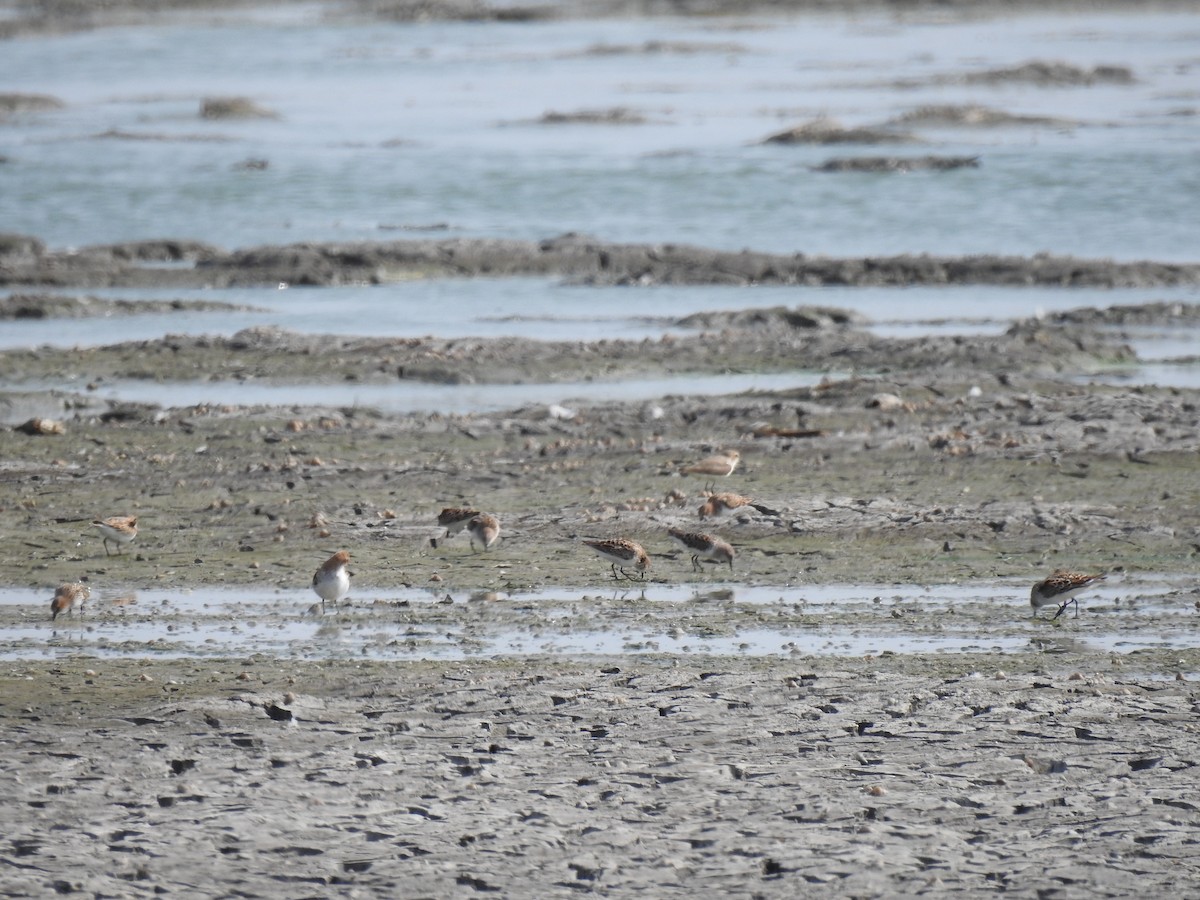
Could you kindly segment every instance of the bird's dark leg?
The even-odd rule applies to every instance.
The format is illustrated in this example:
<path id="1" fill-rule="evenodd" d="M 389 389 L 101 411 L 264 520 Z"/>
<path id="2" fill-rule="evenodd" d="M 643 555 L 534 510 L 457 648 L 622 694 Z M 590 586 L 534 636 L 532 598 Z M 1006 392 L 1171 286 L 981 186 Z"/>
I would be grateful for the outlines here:
<path id="1" fill-rule="evenodd" d="M 702 572 L 703 568 L 698 559 L 698 554 L 693 554 L 691 558 L 693 563 L 694 570 Z"/>
<path id="2" fill-rule="evenodd" d="M 614 580 L 620 580 L 620 576 L 618 575 L 616 563 L 612 563 L 611 566 L 612 573 Z"/>
<path id="3" fill-rule="evenodd" d="M 1078 603 L 1076 598 L 1071 598 L 1063 603 L 1059 608 L 1052 620 L 1056 620 L 1065 610 L 1070 604 L 1075 603 L 1075 617 L 1078 617 Z"/>

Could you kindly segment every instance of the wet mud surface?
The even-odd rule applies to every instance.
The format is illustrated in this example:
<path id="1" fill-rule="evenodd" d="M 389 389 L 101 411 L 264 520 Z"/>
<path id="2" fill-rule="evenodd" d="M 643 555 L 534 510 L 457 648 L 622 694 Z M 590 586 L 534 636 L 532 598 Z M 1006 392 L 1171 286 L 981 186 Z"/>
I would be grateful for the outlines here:
<path id="1" fill-rule="evenodd" d="M 1196 568 L 1197 504 L 1195 405 L 1188 391 L 1085 387 L 1030 380 L 1005 385 L 990 376 L 973 397 L 972 383 L 854 378 L 785 393 L 711 398 L 669 397 L 642 403 L 580 404 L 569 410 L 533 407 L 498 415 L 384 415 L 365 409 L 199 407 L 167 410 L 126 405 L 74 418 L 63 408 L 61 433 L 0 432 L 0 476 L 5 482 L 4 566 L 10 583 L 50 586 L 83 578 L 138 587 L 170 581 L 304 586 L 324 554 L 343 547 L 353 552 L 363 585 L 425 585 L 436 576 L 466 588 L 604 582 L 610 572 L 578 547 L 578 537 L 625 537 L 640 541 L 656 560 L 668 551 L 667 526 L 705 527 L 739 549 L 738 577 L 753 583 L 792 583 L 799 579 L 851 582 L 922 582 L 1038 574 L 1048 566 L 1187 572 Z M 683 466 L 718 449 L 740 449 L 743 464 L 717 488 L 739 492 L 778 512 L 701 523 L 698 512 L 709 488 L 703 477 L 682 475 Z M 499 546 L 478 555 L 454 540 L 430 547 L 441 507 L 468 505 L 499 515 L 503 530 Z M 141 532 L 126 553 L 106 557 L 91 520 L 106 515 L 139 515 Z M 685 564 L 655 563 L 650 577 L 672 583 L 703 579 Z"/>
<path id="2" fill-rule="evenodd" d="M 230 337 L 180 336 L 101 347 L 6 351 L 0 457 L 0 559 L 10 591 L 0 605 L 7 749 L 0 787 L 11 811 L 0 889 L 16 897 L 56 892 L 355 893 L 684 894 L 700 883 L 723 895 L 982 893 L 1040 885 L 1068 896 L 1119 896 L 1195 876 L 1194 738 L 1199 644 L 1200 448 L 1195 390 L 1080 383 L 1086 373 L 1136 364 L 1122 328 L 1176 328 L 1196 311 L 1166 295 L 1162 303 L 1023 320 L 999 335 L 881 338 L 857 315 L 825 307 L 714 311 L 674 322 L 663 340 L 561 342 L 324 337 L 256 327 Z M 666 372 L 795 371 L 797 361 L 830 377 L 812 387 L 754 394 L 528 406 L 499 413 L 397 415 L 362 406 L 161 406 L 101 400 L 95 390 L 113 381 L 413 384 L 608 379 Z M 1105 587 L 1082 597 L 1080 616 L 1030 618 L 1028 586 L 1058 567 L 1110 573 Z M 339 284 L 363 263 L 317 247 L 253 254 L 255 278 L 293 279 L 317 258 Z M 437 512 L 464 504 L 496 514 L 502 539 L 488 552 L 473 552 L 464 535 L 438 542 Z M 354 580 L 348 604 L 324 617 L 308 582 L 335 549 L 350 550 Z M 580 540 L 633 538 L 652 558 L 645 582 L 621 582 Z M 668 536 L 668 527 L 710 531 L 737 549 L 734 573 L 693 565 Z M 195 266 L 141 268 L 138 259 L 193 250 L 160 242 L 104 252 L 100 271 L 157 272 L 163 295 Z M 91 520 L 112 515 L 138 515 L 139 537 L 109 557 Z M 84 581 L 93 592 L 86 612 L 49 622 L 49 598 L 64 581 Z M 760 504 L 744 516 L 700 520 L 710 490 L 735 490 Z M 738 449 L 742 464 L 716 485 L 683 470 L 710 453 Z M 92 305 L 33 293 L 21 301 L 28 315 L 87 315 Z M 1151 264 L 1084 278 L 1188 280 L 1194 267 Z M 74 271 L 74 263 L 14 241 L 31 271 Z M 79 384 L 78 393 L 40 391 L 39 381 Z M 80 836 L 97 848 L 80 866 Z M 224 599 L 188 597 L 223 588 Z"/>
<path id="3" fill-rule="evenodd" d="M 580 17 L 665 16 L 702 16 L 806 13 L 893 10 L 905 15 L 933 11 L 940 15 L 994 15 L 994 5 L 984 0 L 956 0 L 952 3 L 885 0 L 755 0 L 749 3 L 726 0 L 690 0 L 684 3 L 655 0 L 619 0 L 556 2 L 533 0 L 524 3 L 492 2 L 485 0 L 354 0 L 350 2 L 313 2 L 309 0 L 277 0 L 272 6 L 317 9 L 331 21 L 427 22 L 432 21 L 456 21 L 521 23 Z M 172 16 L 203 14 L 215 15 L 264 7 L 264 0 L 117 0 L 101 4 L 82 3 L 77 0 L 36 0 L 20 3 L 9 1 L 0 5 L 9 14 L 0 20 L 0 39 L 32 34 L 65 33 L 108 27 L 125 27 L 157 23 Z M 1017 70 L 1015 75 L 1000 74 L 997 79 L 1044 84 L 1064 76 L 1045 66 L 1033 73 Z M 1080 8 L 1079 0 L 1043 0 L 1039 3 L 1019 2 L 1008 5 L 1006 9 L 1041 9 L 1070 10 Z M 1088 10 L 1128 8 L 1128 0 L 1095 0 L 1085 5 Z M 1155 8 L 1194 8 L 1194 0 L 1157 0 Z M 1067 75 L 1068 84 L 1086 83 L 1074 70 Z M 1106 77 L 1103 67 L 1097 77 Z"/>
<path id="4" fill-rule="evenodd" d="M 48 293 L 14 293 L 0 299 L 0 320 L 30 320 L 76 318 L 98 318 L 178 312 L 229 312 L 251 310 L 249 306 L 212 301 L 186 300 L 113 300 L 90 296 L 72 296 Z"/>
<path id="5" fill-rule="evenodd" d="M 177 338 L 104 348 L 0 353 L 13 379 L 171 379 L 188 368 L 235 379 L 387 378 L 403 391 L 399 369 L 455 378 L 576 376 L 653 367 L 704 371 L 735 357 L 783 367 L 789 355 L 882 370 L 777 393 L 528 407 L 502 413 L 389 415 L 366 407 L 156 407 L 34 391 L 2 400 L 42 409 L 59 428 L 0 430 L 0 556 L 10 589 L 0 603 L 6 754 L 0 784 L 10 814 L 0 888 L 12 897 L 57 893 L 461 894 L 693 893 L 697 884 L 728 896 L 987 894 L 1036 886 L 1067 896 L 1119 896 L 1196 877 L 1195 678 L 1200 670 L 1196 577 L 1200 516 L 1195 391 L 1076 384 L 1082 371 L 1133 359 L 1117 328 L 1186 321 L 1190 306 L 1170 301 L 1137 312 L 1116 309 L 1019 324 L 1000 336 L 879 340 L 855 316 L 826 308 L 703 313 L 675 340 L 544 347 L 521 341 L 408 342 L 315 338 L 258 328 L 231 339 Z M 1028 586 L 1059 566 L 1109 572 L 1105 586 L 1081 597 L 1080 616 L 1030 617 Z M 475 553 L 462 535 L 431 545 L 441 507 L 470 504 L 498 515 L 501 542 Z M 666 534 L 670 526 L 709 530 L 737 548 L 735 573 L 696 570 Z M 652 565 L 645 582 L 616 582 L 581 537 L 628 537 L 648 548 Z M 350 549 L 355 577 L 347 605 L 324 616 L 308 584 L 316 567 L 335 549 Z M 739 491 L 770 511 L 701 522 L 698 511 L 710 489 Z M 122 553 L 107 556 L 91 519 L 137 514 L 140 534 Z M 49 622 L 54 585 L 80 580 L 93 589 L 87 610 Z M 716 486 L 682 469 L 712 452 L 732 449 L 743 460 Z"/>
<path id="6" fill-rule="evenodd" d="M 1199 795 L 1194 777 L 1197 692 L 1191 683 L 1068 670 L 1003 672 L 971 658 L 909 675 L 878 659 L 829 663 L 685 659 L 545 659 L 459 664 L 309 663 L 250 658 L 237 661 L 66 661 L 9 666 L 3 677 L 6 754 L 0 781 L 8 810 L 0 885 L 10 897 L 71 893 L 136 896 L 180 892 L 226 896 L 474 895 L 693 894 L 698 886 L 723 896 L 889 896 L 952 892 L 959 896 L 992 896 L 998 890 L 1110 897 L 1169 888 L 1195 877 Z"/>
<path id="7" fill-rule="evenodd" d="M 842 258 L 744 251 L 736 252 L 676 244 L 613 244 L 579 234 L 568 234 L 538 242 L 500 239 L 447 238 L 376 242 L 301 244 L 228 250 L 196 241 L 158 240 L 83 247 L 67 252 L 47 248 L 35 237 L 0 234 L 0 285 L 14 287 L 96 288 L 101 287 L 202 287 L 375 284 L 420 278 L 524 275 L 558 277 L 572 283 L 604 285 L 702 284 L 709 285 L 890 286 L 960 284 L 1127 287 L 1184 285 L 1200 283 L 1200 264 L 1079 258 L 1043 254 L 1027 257 L 982 254 L 952 257 L 923 254 L 882 257 Z"/>
<path id="8" fill-rule="evenodd" d="M 402 391 L 406 382 L 442 384 L 532 384 L 688 374 L 703 375 L 748 372 L 906 372 L 906 378 L 927 371 L 933 359 L 957 368 L 966 376 L 983 370 L 995 381 L 1016 358 L 1025 358 L 1032 376 L 1071 370 L 1086 371 L 1135 363 L 1133 352 L 1117 336 L 1096 330 L 1048 328 L 1034 322 L 1013 327 L 1003 335 L 966 340 L 956 335 L 913 339 L 878 337 L 854 327 L 822 327 L 821 315 L 800 309 L 689 317 L 659 340 L 545 341 L 512 337 L 492 339 L 364 338 L 301 334 L 273 327 L 251 327 L 230 336 L 177 335 L 94 348 L 28 348 L 0 352 L 12 386 L 27 382 L 77 383 L 92 391 L 106 381 L 129 379 L 225 381 L 279 383 L 311 381 L 391 385 Z"/>

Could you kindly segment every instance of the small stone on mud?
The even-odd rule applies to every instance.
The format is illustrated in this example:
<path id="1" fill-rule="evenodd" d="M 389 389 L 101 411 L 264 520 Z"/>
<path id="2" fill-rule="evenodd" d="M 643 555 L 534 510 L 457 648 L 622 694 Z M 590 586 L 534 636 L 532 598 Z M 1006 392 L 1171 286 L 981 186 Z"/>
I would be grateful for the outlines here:
<path id="1" fill-rule="evenodd" d="M 876 393 L 866 401 L 866 407 L 878 409 L 882 411 L 891 411 L 904 408 L 904 402 L 899 396 L 889 393 Z"/>
<path id="2" fill-rule="evenodd" d="M 14 430 L 28 435 L 58 435 L 65 434 L 65 427 L 61 422 L 45 418 L 35 417 L 14 428 Z"/>
<path id="3" fill-rule="evenodd" d="M 1067 766 L 1066 761 L 1026 755 L 1021 760 L 1032 770 L 1038 774 L 1061 774 L 1067 771 Z"/>

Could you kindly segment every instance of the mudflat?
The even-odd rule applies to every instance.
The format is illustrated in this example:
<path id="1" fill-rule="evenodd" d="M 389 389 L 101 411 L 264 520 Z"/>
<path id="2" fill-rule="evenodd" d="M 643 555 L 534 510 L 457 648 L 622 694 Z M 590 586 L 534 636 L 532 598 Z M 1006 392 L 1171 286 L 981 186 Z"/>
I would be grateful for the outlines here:
<path id="1" fill-rule="evenodd" d="M 3 678 L 5 835 L 0 884 L 6 896 L 188 894 L 211 896 L 576 896 L 580 891 L 605 895 L 890 896 L 923 894 L 1117 897 L 1191 883 L 1197 876 L 1196 691 L 1192 682 L 1069 670 L 1056 661 L 1004 673 L 987 657 L 894 666 L 886 659 L 812 660 L 623 658 L 569 659 L 531 658 L 451 664 L 268 660 L 73 660 L 9 663 Z"/>
<path id="2" fill-rule="evenodd" d="M 0 554 L 9 583 L 45 588 L 80 579 L 135 588 L 169 584 L 262 584 L 303 588 L 316 565 L 338 548 L 352 552 L 362 586 L 427 586 L 445 579 L 458 590 L 601 584 L 611 572 L 578 544 L 581 537 L 622 537 L 643 543 L 653 560 L 649 579 L 673 583 L 711 580 L 678 557 L 666 529 L 711 530 L 737 548 L 736 577 L 750 584 L 944 582 L 1021 576 L 1031 583 L 1057 567 L 1185 574 L 1195 572 L 1198 519 L 1196 396 L 1191 390 L 1079 382 L 1080 374 L 1133 361 L 1117 330 L 1073 321 L 1020 323 L 1001 336 L 881 340 L 851 325 L 796 326 L 768 310 L 760 317 L 661 341 L 606 341 L 530 349 L 536 342 L 508 339 L 459 341 L 316 338 L 261 328 L 232 338 L 176 337 L 99 348 L 0 352 L 14 378 L 171 378 L 201 370 L 219 379 L 284 383 L 325 375 L 406 388 L 422 367 L 474 379 L 476 373 L 522 370 L 531 382 L 668 369 L 681 375 L 710 373 L 734 357 L 781 369 L 800 358 L 821 366 L 853 358 L 864 372 L 790 390 L 715 397 L 670 396 L 646 401 L 530 406 L 501 413 L 395 415 L 364 407 L 171 407 L 92 401 L 87 394 L 5 394 L 14 427 L 0 432 L 7 514 L 0 522 Z M 497 515 L 503 532 L 496 549 L 475 555 L 461 539 L 432 545 L 441 508 L 470 506 Z M 93 518 L 138 515 L 140 535 L 121 555 L 105 555 Z M 758 503 L 725 519 L 701 519 L 700 508 L 712 491 L 733 491 Z M 737 470 L 724 478 L 686 474 L 690 462 L 729 449 L 742 454 Z"/>
<path id="3" fill-rule="evenodd" d="M 1014 328 L 1006 337 L 889 345 L 878 371 L 778 393 L 518 409 L 486 415 L 390 415 L 364 408 L 97 405 L 82 395 L 7 396 L 8 402 L 55 407 L 54 416 L 0 432 L 4 495 L 0 553 L 9 584 L 28 587 L 28 601 L 2 606 L 5 625 L 54 630 L 58 659 L 26 659 L 19 639 L 6 641 L 1 788 L 8 814 L 0 887 L 6 894 L 321 896 L 604 895 L 888 896 L 924 893 L 1113 896 L 1177 886 L 1199 878 L 1195 762 L 1198 650 L 1124 649 L 1106 638 L 1196 629 L 1197 464 L 1194 391 L 1077 384 L 1076 373 L 1121 361 L 1120 341 L 1076 320 Z M 309 615 L 311 573 L 336 548 L 353 553 L 355 583 L 346 607 L 325 617 L 342 637 L 325 659 L 225 655 L 179 658 L 157 643 L 132 658 L 71 649 L 71 638 L 125 617 L 171 634 L 179 615 L 130 601 L 141 590 L 237 585 L 279 588 L 279 621 Z M 623 653 L 470 657 L 472 641 L 508 628 L 575 636 L 605 630 L 688 638 L 761 629 L 929 636 L 953 627 L 1008 652 L 810 654 L 802 640 L 763 656 L 660 653 L 645 639 Z M 660 347 L 687 359 L 689 339 L 738 352 L 882 352 L 851 324 L 801 328 L 769 314 Z M 961 602 L 802 605 L 741 603 L 727 587 L 842 584 L 962 584 Z M 1028 586 L 1057 567 L 1104 571 L 1123 587 L 1116 603 L 1082 600 L 1080 617 L 1030 618 Z M 380 660 L 354 642 L 365 630 L 464 635 L 467 659 Z M 283 373 L 312 363 L 299 338 L 275 334 L 212 348 L 212 372 L 238 361 Z M 462 535 L 436 542 L 439 510 L 473 504 L 501 519 L 501 541 L 475 553 Z M 646 581 L 614 582 L 608 565 L 579 543 L 586 536 L 634 538 L 652 554 Z M 695 568 L 667 536 L 669 526 L 712 531 L 737 549 L 734 573 Z M 112 346 L 80 353 L 93 373 L 205 350 L 199 343 L 157 353 Z M 49 622 L 53 585 L 79 580 L 94 590 L 86 614 Z M 92 518 L 137 514 L 138 539 L 107 556 Z M 714 484 L 682 471 L 698 458 L 733 448 L 742 454 L 736 472 Z M 735 490 L 762 506 L 716 521 L 699 517 L 710 491 Z M 10 352 L 14 366 L 71 366 L 72 354 Z M 649 347 L 607 342 L 597 354 L 641 366 Z M 972 592 L 980 581 L 1013 585 L 1009 601 L 985 601 Z M 518 366 L 525 348 L 499 341 L 481 351 Z M 531 589 L 563 593 L 562 610 L 520 601 Z M 656 603 L 656 591 L 692 584 L 692 600 Z M 342 353 L 350 366 L 379 370 L 366 353 Z M 1166 576 L 1174 587 L 1150 598 L 1145 584 Z M 429 590 L 430 602 L 396 601 L 413 587 Z"/>
<path id="4" fill-rule="evenodd" d="M 538 241 L 452 239 L 226 248 L 177 238 L 54 250 L 34 236 L 0 235 L 0 319 L 111 316 L 223 308 L 171 296 L 194 287 L 378 285 L 415 278 L 538 276 L 591 285 L 1031 285 L 1161 288 L 1162 302 L 1048 315 L 976 336 L 881 337 L 850 311 L 822 307 L 714 310 L 667 323 L 662 340 L 551 341 L 308 336 L 266 326 L 227 336 L 180 335 L 96 347 L 0 351 L 0 587 L 1 893 L 7 896 L 437 897 L 480 896 L 978 896 L 1112 897 L 1183 892 L 1200 878 L 1196 765 L 1200 508 L 1198 392 L 1122 382 L 1138 364 L 1132 335 L 1194 327 L 1200 312 L 1175 292 L 1200 280 L 1196 263 L 983 255 L 831 258 L 667 245 L 615 244 L 573 233 Z M 500 412 L 397 414 L 367 406 L 139 403 L 98 400 L 110 382 L 300 385 L 318 382 L 403 391 L 429 384 L 550 384 L 666 375 L 679 378 L 679 394 L 640 401 L 534 403 Z M 13 10 L 0 29 L 7 36 L 135 25 L 199 3 L 41 3 Z M 415 2 L 328 10 L 379 18 L 530 19 L 597 12 L 593 6 Z M 1059 567 L 1109 576 L 1061 617 L 1031 614 L 1029 587 Z M 702 397 L 687 381 L 717 373 L 826 372 L 822 382 L 771 392 Z M 484 553 L 436 526 L 446 506 L 477 507 L 500 520 L 500 540 Z M 1034 63 L 982 76 L 1020 84 L 1132 78 L 1124 66 L 1083 69 Z M 315 568 L 340 549 L 352 553 L 351 596 L 327 615 L 309 586 Z M 644 578 L 620 578 L 582 539 L 635 539 L 652 561 Z M 707 531 L 736 550 L 732 570 L 690 560 L 667 529 Z M 106 548 L 94 518 L 138 516 L 134 542 Z M 79 581 L 92 591 L 87 606 L 50 619 L 55 586 Z M 831 170 L 904 171 L 913 161 L 875 155 L 836 161 Z M 304 632 L 293 654 L 256 652 L 247 634 Z M 689 474 L 697 459 L 737 450 L 740 463 L 729 476 Z M 720 490 L 749 498 L 725 519 L 702 515 Z M 54 109 L 57 97 L 7 94 L 2 105 Z M 922 156 L 918 168 L 971 167 L 974 157 Z M 780 140 L 839 141 L 848 134 L 790 130 Z M 204 115 L 271 115 L 268 109 L 205 106 Z M 605 14 L 662 13 L 659 5 L 616 3 Z M 920 117 L 978 116 L 973 108 L 932 107 Z M 159 300 L 111 298 L 119 288 L 160 291 Z M 222 590 L 245 603 L 174 600 Z M 893 143 L 890 129 L 855 141 Z M 37 388 L 71 381 L 71 394 Z"/>

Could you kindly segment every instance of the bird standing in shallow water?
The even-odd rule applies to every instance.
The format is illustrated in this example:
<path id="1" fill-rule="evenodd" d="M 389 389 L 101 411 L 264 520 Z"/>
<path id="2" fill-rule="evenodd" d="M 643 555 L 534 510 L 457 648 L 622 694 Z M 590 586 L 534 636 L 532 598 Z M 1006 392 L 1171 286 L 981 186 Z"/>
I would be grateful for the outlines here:
<path id="1" fill-rule="evenodd" d="M 1030 601 L 1036 616 L 1041 607 L 1053 604 L 1060 606 L 1052 619 L 1057 619 L 1070 603 L 1074 603 L 1076 607 L 1075 615 L 1078 616 L 1078 604 L 1075 595 L 1097 582 L 1105 578 L 1105 574 L 1086 574 L 1062 570 L 1058 570 L 1045 579 L 1035 584 L 1031 590 Z"/>
<path id="2" fill-rule="evenodd" d="M 82 616 L 84 602 L 90 598 L 90 588 L 86 585 L 78 583 L 64 583 L 57 588 L 51 603 L 52 621 L 56 620 L 58 615 L 64 613 L 69 614 L 77 605 Z"/>
<path id="3" fill-rule="evenodd" d="M 338 604 L 350 591 L 350 574 L 347 567 L 351 555 L 345 551 L 339 551 L 322 564 L 313 576 L 312 585 L 313 589 L 321 599 L 323 612 L 327 602 L 332 602 L 336 608 Z"/>
<path id="4" fill-rule="evenodd" d="M 582 542 L 604 559 L 610 562 L 614 580 L 622 576 L 633 581 L 633 577 L 625 570 L 630 566 L 638 573 L 638 577 L 644 579 L 646 571 L 650 568 L 650 559 L 643 547 L 633 541 L 621 538 L 603 540 L 586 540 Z"/>

